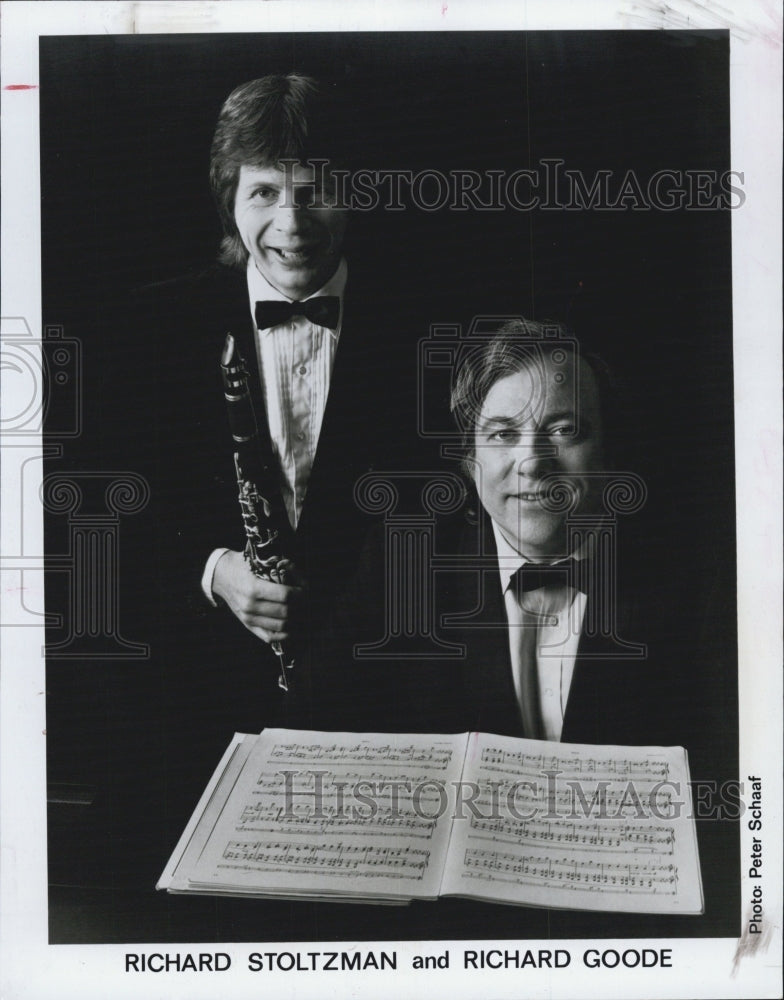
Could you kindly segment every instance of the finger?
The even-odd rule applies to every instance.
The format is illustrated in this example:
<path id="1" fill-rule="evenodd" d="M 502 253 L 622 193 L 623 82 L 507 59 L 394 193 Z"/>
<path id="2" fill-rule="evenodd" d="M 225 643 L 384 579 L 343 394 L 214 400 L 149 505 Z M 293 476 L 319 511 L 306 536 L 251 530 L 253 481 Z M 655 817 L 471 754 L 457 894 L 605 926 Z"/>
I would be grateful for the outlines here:
<path id="1" fill-rule="evenodd" d="M 254 624 L 264 624 L 264 620 L 271 622 L 280 627 L 280 623 L 288 619 L 290 615 L 288 606 L 265 602 L 238 602 L 235 613 L 242 619 L 250 621 Z"/>
<path id="2" fill-rule="evenodd" d="M 240 613 L 237 616 L 247 628 L 261 628 L 271 633 L 279 634 L 282 632 L 288 632 L 288 621 L 284 618 L 271 617 L 271 616 L 252 613 Z"/>
<path id="3" fill-rule="evenodd" d="M 282 600 L 272 599 L 268 596 L 242 594 L 234 595 L 233 604 L 244 613 L 253 614 L 266 614 L 272 617 L 279 618 L 287 617 L 300 603 L 291 595 Z"/>
<path id="4" fill-rule="evenodd" d="M 246 623 L 250 626 L 260 628 L 273 635 L 277 638 L 288 636 L 288 630 L 287 623 L 261 616 L 251 619 Z"/>
<path id="5" fill-rule="evenodd" d="M 260 581 L 254 577 L 254 585 L 248 589 L 247 593 L 249 598 L 257 601 L 267 601 L 279 604 L 285 604 L 290 602 L 295 599 L 301 592 L 301 588 L 292 587 L 267 581 Z"/>
<path id="6" fill-rule="evenodd" d="M 253 615 L 268 618 L 278 622 L 285 620 L 289 616 L 290 610 L 288 605 L 266 601 L 262 601 L 255 605 L 251 612 Z"/>
<path id="7" fill-rule="evenodd" d="M 275 642 L 285 642 L 289 637 L 288 632 L 280 632 L 263 628 L 259 626 L 245 625 L 251 632 L 263 641 L 268 644 Z"/>

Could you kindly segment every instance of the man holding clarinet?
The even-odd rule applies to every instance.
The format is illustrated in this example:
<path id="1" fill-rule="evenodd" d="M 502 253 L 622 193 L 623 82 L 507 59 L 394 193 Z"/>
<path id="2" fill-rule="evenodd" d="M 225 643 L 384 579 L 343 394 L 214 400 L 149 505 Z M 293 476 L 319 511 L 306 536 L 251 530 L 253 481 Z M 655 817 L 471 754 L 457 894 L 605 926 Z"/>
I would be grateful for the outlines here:
<path id="1" fill-rule="evenodd" d="M 350 580 L 369 521 L 353 500 L 354 483 L 370 469 L 416 464 L 416 338 L 427 333 L 414 265 L 396 257 L 394 269 L 384 263 L 385 250 L 375 229 L 343 255 L 349 210 L 340 197 L 339 177 L 374 155 L 369 128 L 361 128 L 360 115 L 336 90 L 291 73 L 253 80 L 234 89 L 220 111 L 211 151 L 210 179 L 224 233 L 218 265 L 144 293 L 143 311 L 159 372 L 173 373 L 166 392 L 154 391 L 152 421 L 175 447 L 145 450 L 139 460 L 154 484 L 152 504 L 160 535 L 158 548 L 160 604 L 170 611 L 161 636 L 171 677 L 175 660 L 187 674 L 189 710 L 197 712 L 187 731 L 257 730 L 274 722 L 309 725 L 311 653 L 340 589 Z M 248 535 L 247 496 L 239 501 L 234 454 L 260 472 L 240 476 L 261 498 L 254 508 L 274 537 L 276 572 L 260 572 L 251 555 L 259 540 Z M 244 404 L 254 423 L 252 435 L 230 431 L 225 399 L 235 391 L 225 380 L 228 369 L 242 369 Z M 172 680 L 175 693 L 185 685 Z"/>
<path id="2" fill-rule="evenodd" d="M 255 333 L 253 351 L 246 363 L 257 362 L 264 403 L 264 436 L 258 446 L 270 448 L 278 466 L 280 494 L 288 524 L 294 533 L 301 518 L 322 425 L 340 334 L 342 302 L 348 270 L 342 253 L 347 211 L 335 202 L 326 171 L 306 162 L 309 121 L 319 94 L 314 82 L 294 75 L 259 79 L 236 89 L 224 104 L 213 143 L 211 179 L 225 229 L 222 256 L 227 263 L 245 265 L 251 318 Z M 209 599 L 220 598 L 249 630 L 267 643 L 286 640 L 289 610 L 302 588 L 255 575 L 243 552 L 219 548 L 209 557 L 202 584 Z"/>

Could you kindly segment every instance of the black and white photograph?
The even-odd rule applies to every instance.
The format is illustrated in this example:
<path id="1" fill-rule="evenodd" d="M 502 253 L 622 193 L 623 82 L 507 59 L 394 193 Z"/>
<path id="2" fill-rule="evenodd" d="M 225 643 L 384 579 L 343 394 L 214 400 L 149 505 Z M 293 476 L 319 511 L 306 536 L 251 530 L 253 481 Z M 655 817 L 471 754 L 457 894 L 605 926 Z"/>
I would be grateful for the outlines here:
<path id="1" fill-rule="evenodd" d="M 668 14 L 596 3 L 593 22 L 564 4 L 528 12 L 445 3 L 375 13 L 313 4 L 3 4 L 3 113 L 3 955 L 8 997 L 106 996 L 234 996 L 254 988 L 300 998 L 337 990 L 359 996 L 776 996 L 781 974 L 780 138 L 781 18 L 760 3 L 732 12 L 683 1 Z"/>

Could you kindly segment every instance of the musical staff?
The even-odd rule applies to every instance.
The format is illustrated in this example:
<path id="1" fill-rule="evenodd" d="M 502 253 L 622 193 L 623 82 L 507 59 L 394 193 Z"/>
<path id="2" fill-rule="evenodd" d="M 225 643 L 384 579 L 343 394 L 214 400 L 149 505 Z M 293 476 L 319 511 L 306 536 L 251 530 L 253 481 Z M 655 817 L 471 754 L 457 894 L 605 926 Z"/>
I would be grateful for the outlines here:
<path id="1" fill-rule="evenodd" d="M 488 747 L 482 750 L 481 761 L 487 771 L 505 770 L 519 778 L 543 774 L 554 771 L 568 772 L 573 777 L 588 777 L 593 780 L 614 780 L 628 778 L 643 777 L 650 781 L 663 781 L 669 778 L 669 767 L 667 761 L 646 759 L 634 761 L 627 759 L 584 757 L 576 755 L 559 755 L 505 750 L 495 747 Z"/>
<path id="2" fill-rule="evenodd" d="M 508 882 L 520 885 L 538 885 L 545 888 L 554 887 L 567 889 L 654 895 L 676 895 L 678 887 L 678 867 L 673 864 L 658 865 L 654 863 L 643 865 L 615 862 L 598 862 L 590 860 L 576 860 L 566 857 L 555 859 L 539 855 L 522 855 L 471 848 L 465 852 L 463 878 Z"/>
<path id="3" fill-rule="evenodd" d="M 411 811 L 379 809 L 374 814 L 363 817 L 360 811 L 353 806 L 346 809 L 345 813 L 339 814 L 333 809 L 321 816 L 305 810 L 299 815 L 282 807 L 261 803 L 245 805 L 236 830 L 244 832 L 276 832 L 280 834 L 292 834 L 321 835 L 338 832 L 343 836 L 365 837 L 369 835 L 376 836 L 404 836 L 431 839 L 436 827 L 436 820 L 424 818 Z"/>
<path id="4" fill-rule="evenodd" d="M 564 846 L 573 851 L 629 851 L 637 853 L 673 854 L 675 841 L 673 829 L 663 825 L 642 827 L 638 825 L 622 824 L 605 821 L 590 822 L 535 820 L 518 820 L 507 818 L 486 818 L 472 816 L 470 822 L 471 829 L 487 835 L 483 838 L 478 834 L 476 839 L 487 839 L 501 842 L 523 844 L 539 843 Z"/>
<path id="5" fill-rule="evenodd" d="M 313 769 L 281 770 L 272 774 L 265 772 L 258 777 L 256 784 L 256 792 L 275 794 L 290 790 L 295 794 L 299 793 L 312 795 L 317 782 L 319 787 L 331 792 L 340 787 L 351 787 L 360 782 L 370 783 L 379 790 L 379 794 L 390 793 L 395 788 L 402 792 L 413 786 L 412 782 L 427 778 L 430 774 L 425 770 L 419 771 L 411 769 L 404 772 L 387 773 L 370 770 L 335 770 L 322 767 Z"/>
<path id="6" fill-rule="evenodd" d="M 246 869 L 258 871 L 279 871 L 283 869 L 304 874 L 314 873 L 354 878 L 365 877 L 409 878 L 419 880 L 423 879 L 430 857 L 430 851 L 409 847 L 379 847 L 372 845 L 354 845 L 341 842 L 320 844 L 294 843 L 283 841 L 259 841 L 255 842 L 229 841 L 221 856 L 227 862 L 243 862 Z"/>
<path id="7" fill-rule="evenodd" d="M 540 779 L 538 783 L 530 779 L 511 780 L 487 779 L 482 774 L 478 782 L 479 792 L 475 802 L 479 810 L 490 815 L 498 814 L 499 809 L 516 810 L 517 814 L 531 815 L 540 812 L 552 817 L 567 817 L 576 819 L 586 815 L 607 818 L 631 818 L 654 817 L 660 819 L 671 819 L 678 808 L 670 789 L 657 787 L 657 783 L 639 781 L 634 783 L 631 788 L 627 785 L 613 787 L 608 783 L 601 784 L 582 781 L 575 787 L 576 779 L 560 778 L 553 785 Z"/>
<path id="8" fill-rule="evenodd" d="M 430 770 L 447 768 L 453 757 L 451 749 L 434 746 L 424 747 L 411 744 L 400 746 L 389 744 L 377 746 L 367 742 L 358 742 L 347 746 L 335 744 L 327 745 L 316 743 L 307 744 L 299 743 L 278 744 L 271 750 L 270 758 L 279 762 L 304 763 L 328 761 L 333 764 L 364 763 L 371 763 L 376 765 L 404 763 L 426 765 Z"/>

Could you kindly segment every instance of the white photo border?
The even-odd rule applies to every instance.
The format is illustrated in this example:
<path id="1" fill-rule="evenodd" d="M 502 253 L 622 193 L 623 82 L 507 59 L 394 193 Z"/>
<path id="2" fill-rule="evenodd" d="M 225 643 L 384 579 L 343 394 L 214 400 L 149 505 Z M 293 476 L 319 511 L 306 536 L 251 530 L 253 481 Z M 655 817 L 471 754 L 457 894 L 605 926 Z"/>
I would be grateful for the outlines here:
<path id="1" fill-rule="evenodd" d="M 740 705 L 740 776 L 760 775 L 765 791 L 766 851 L 766 911 L 771 936 L 755 950 L 749 943 L 725 939 L 593 943 L 603 948 L 672 947 L 673 971 L 586 969 L 580 956 L 592 942 L 568 942 L 574 960 L 568 969 L 489 972 L 464 971 L 457 962 L 464 948 L 481 947 L 481 942 L 399 942 L 397 973 L 335 973 L 327 988 L 336 995 L 384 997 L 418 995 L 424 990 L 457 998 L 479 995 L 573 997 L 614 996 L 766 997 L 779 995 L 781 975 L 781 846 L 775 833 L 782 829 L 781 512 L 781 141 L 782 23 L 765 2 L 710 4 L 676 0 L 665 6 L 607 2 L 470 3 L 438 0 L 429 3 L 376 5 L 301 3 L 2 3 L 2 312 L 4 329 L 28 329 L 32 340 L 41 336 L 40 193 L 38 171 L 38 40 L 40 35 L 313 30 L 487 30 L 725 28 L 730 30 L 732 167 L 744 173 L 745 204 L 732 216 Z M 43 551 L 43 526 L 35 497 L 16 498 L 18 462 L 39 462 L 40 440 L 3 437 L 2 444 L 2 675 L 0 785 L 2 796 L 2 995 L 10 998 L 91 997 L 187 996 L 194 1000 L 266 990 L 279 996 L 322 997 L 325 985 L 315 973 L 248 972 L 247 955 L 264 947 L 227 944 L 215 948 L 232 956 L 232 969 L 225 973 L 131 975 L 124 971 L 124 946 L 49 946 L 47 924 L 45 754 L 46 727 L 43 627 L 14 627 L 14 609 L 22 586 L 27 609 L 43 612 L 43 575 L 34 558 Z M 410 963 L 414 954 L 443 954 L 448 949 L 453 957 L 450 969 L 415 974 Z M 745 912 L 752 896 L 747 872 L 752 835 L 743 822 L 741 836 L 742 897 Z M 17 413 L 16 384 L 3 369 L 3 413 Z M 274 948 L 303 953 L 320 947 L 299 943 Z M 134 945 L 134 951 L 152 953 L 160 948 Z"/>

